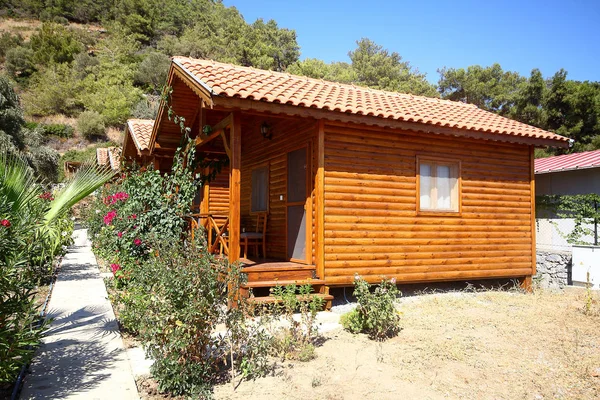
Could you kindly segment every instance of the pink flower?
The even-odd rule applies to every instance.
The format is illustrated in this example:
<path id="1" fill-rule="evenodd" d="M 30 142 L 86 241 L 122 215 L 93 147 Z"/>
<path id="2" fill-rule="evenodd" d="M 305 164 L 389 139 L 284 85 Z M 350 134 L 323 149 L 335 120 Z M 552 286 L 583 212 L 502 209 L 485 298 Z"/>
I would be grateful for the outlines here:
<path id="1" fill-rule="evenodd" d="M 129 218 L 130 219 L 135 219 L 137 218 L 137 214 L 133 213 L 135 214 L 130 215 Z"/>
<path id="2" fill-rule="evenodd" d="M 116 192 L 113 197 L 115 201 L 125 201 L 129 196 L 127 193 L 123 192 Z"/>
<path id="3" fill-rule="evenodd" d="M 139 246 L 143 243 L 142 242 L 139 238 L 135 238 L 137 239 L 134 239 L 133 243 L 137 246 Z"/>
<path id="4" fill-rule="evenodd" d="M 393 284 L 396 284 L 396 278 L 392 278 L 390 282 Z"/>
<path id="5" fill-rule="evenodd" d="M 54 199 L 51 192 L 44 192 L 43 194 L 39 195 L 39 198 L 43 200 L 50 201 L 54 200 Z"/>
<path id="6" fill-rule="evenodd" d="M 0 225 L 7 227 L 10 227 L 11 225 L 10 221 L 6 219 L 3 219 L 0 221 Z"/>
<path id="7" fill-rule="evenodd" d="M 121 270 L 121 266 L 118 264 L 114 263 L 110 265 L 110 268 L 114 276 L 115 273 L 116 274 L 117 271 Z"/>
<path id="8" fill-rule="evenodd" d="M 109 212 L 104 216 L 104 221 L 105 225 L 110 225 L 115 217 L 117 216 L 117 212 L 114 210 L 113 210 Z"/>
<path id="9" fill-rule="evenodd" d="M 118 232 L 117 235 L 119 238 L 122 238 L 123 234 L 123 232 Z"/>

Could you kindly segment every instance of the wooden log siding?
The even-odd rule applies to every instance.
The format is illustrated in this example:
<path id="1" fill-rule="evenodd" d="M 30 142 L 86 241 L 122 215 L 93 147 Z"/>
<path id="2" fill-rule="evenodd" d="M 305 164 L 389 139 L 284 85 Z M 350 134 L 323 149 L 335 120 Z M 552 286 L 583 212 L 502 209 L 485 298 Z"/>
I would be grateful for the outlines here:
<path id="1" fill-rule="evenodd" d="M 316 134 L 316 121 L 308 119 L 298 119 L 290 118 L 280 119 L 246 116 L 244 120 L 242 140 L 241 197 L 241 204 L 242 226 L 254 229 L 257 217 L 250 212 L 251 204 L 251 182 L 252 170 L 260 166 L 269 165 L 269 211 L 267 227 L 267 258 L 273 258 L 286 259 L 287 253 L 286 235 L 287 153 L 291 151 L 307 145 L 312 152 L 311 159 L 316 159 L 315 147 L 310 145 Z M 273 138 L 269 140 L 262 137 L 260 133 L 260 125 L 266 119 L 272 128 Z M 314 188 L 314 174 L 311 174 L 311 188 Z M 309 247 L 314 247 L 314 242 L 312 246 L 307 246 L 307 252 L 313 252 Z M 307 224 L 307 228 L 311 229 L 311 224 Z M 306 216 L 310 217 L 309 209 Z M 281 195 L 284 200 L 280 200 Z"/>
<path id="2" fill-rule="evenodd" d="M 351 284 L 356 273 L 372 282 L 380 281 L 382 276 L 394 277 L 403 282 L 416 282 L 504 277 L 520 277 L 532 274 L 531 196 L 529 146 L 478 141 L 470 139 L 364 128 L 359 129 L 341 125 L 325 125 L 324 196 L 324 262 L 326 285 Z M 417 155 L 461 160 L 462 213 L 454 216 L 416 215 L 416 159 Z"/>
<path id="3" fill-rule="evenodd" d="M 223 167 L 221 171 L 209 185 L 209 194 L 208 213 L 216 216 L 214 219 L 219 226 L 224 224 L 229 212 L 229 167 Z"/>

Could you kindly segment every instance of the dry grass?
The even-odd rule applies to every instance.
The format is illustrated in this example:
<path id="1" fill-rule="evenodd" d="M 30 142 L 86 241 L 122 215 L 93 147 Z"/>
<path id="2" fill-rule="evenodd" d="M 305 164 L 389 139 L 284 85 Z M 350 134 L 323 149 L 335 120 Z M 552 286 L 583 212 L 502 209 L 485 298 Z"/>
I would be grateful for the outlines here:
<path id="1" fill-rule="evenodd" d="M 42 23 L 40 20 L 18 19 L 4 18 L 0 20 L 0 32 L 9 32 L 13 34 L 20 34 L 26 41 L 41 27 Z M 86 24 L 72 23 L 72 22 L 67 25 L 71 28 L 83 30 L 90 32 L 104 33 L 106 29 L 101 26 L 96 24 Z"/>
<path id="2" fill-rule="evenodd" d="M 106 131 L 106 136 L 108 140 L 118 144 L 122 145 L 124 137 L 124 131 L 113 127 L 109 127 Z"/>
<path id="3" fill-rule="evenodd" d="M 307 363 L 284 364 L 277 375 L 242 383 L 235 392 L 229 385 L 215 387 L 217 399 L 233 399 L 296 398 L 332 399 L 461 398 L 472 399 L 600 399 L 600 307 L 596 292 L 593 316 L 583 313 L 586 298 L 584 290 L 567 290 L 563 292 L 538 291 L 533 294 L 506 292 L 454 293 L 427 295 L 404 299 L 401 306 L 403 314 L 403 329 L 398 337 L 381 344 L 340 330 L 330 335 L 323 346 L 317 349 L 317 359 Z"/>
<path id="4" fill-rule="evenodd" d="M 9 32 L 13 34 L 20 34 L 26 41 L 33 35 L 41 25 L 41 21 L 37 20 L 30 20 L 0 19 L 0 32 Z"/>

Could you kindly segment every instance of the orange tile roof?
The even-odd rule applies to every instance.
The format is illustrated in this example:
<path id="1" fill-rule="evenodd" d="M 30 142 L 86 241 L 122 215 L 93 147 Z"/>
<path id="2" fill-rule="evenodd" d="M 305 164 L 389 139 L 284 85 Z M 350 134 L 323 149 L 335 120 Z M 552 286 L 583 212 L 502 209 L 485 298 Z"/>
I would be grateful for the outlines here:
<path id="1" fill-rule="evenodd" d="M 106 148 L 97 148 L 96 153 L 97 158 L 96 160 L 98 165 L 100 166 L 104 166 L 108 165 L 109 161 L 108 149 Z"/>
<path id="2" fill-rule="evenodd" d="M 121 170 L 120 169 L 121 148 L 115 147 L 109 147 L 108 149 L 107 147 L 108 153 L 110 166 L 112 170 L 117 171 Z"/>
<path id="3" fill-rule="evenodd" d="M 153 128 L 154 124 L 154 120 L 140 119 L 129 119 L 127 122 L 128 128 L 131 134 L 133 141 L 140 152 L 141 151 L 148 150 L 151 138 Z"/>
<path id="4" fill-rule="evenodd" d="M 336 83 L 282 73 L 184 57 L 174 57 L 172 61 L 201 86 L 213 95 L 269 102 L 357 115 L 366 115 L 408 122 L 414 122 L 437 126 L 489 133 L 550 140 L 560 142 L 568 142 L 567 138 L 480 109 L 474 105 L 464 103 L 399 93 L 377 90 L 345 84 Z"/>

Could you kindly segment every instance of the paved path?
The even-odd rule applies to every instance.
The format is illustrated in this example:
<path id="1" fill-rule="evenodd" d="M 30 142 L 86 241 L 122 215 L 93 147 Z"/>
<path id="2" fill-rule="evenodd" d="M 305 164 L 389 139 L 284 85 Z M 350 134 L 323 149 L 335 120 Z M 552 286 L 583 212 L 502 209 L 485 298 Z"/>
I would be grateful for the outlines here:
<path id="1" fill-rule="evenodd" d="M 139 399 L 133 376 L 111 305 L 108 300 L 106 290 L 88 240 L 86 230 L 81 229 L 74 232 L 75 243 L 63 260 L 60 272 L 49 303 L 48 316 L 54 319 L 30 368 L 30 374 L 26 377 L 21 395 L 21 399 L 129 399 Z"/>

